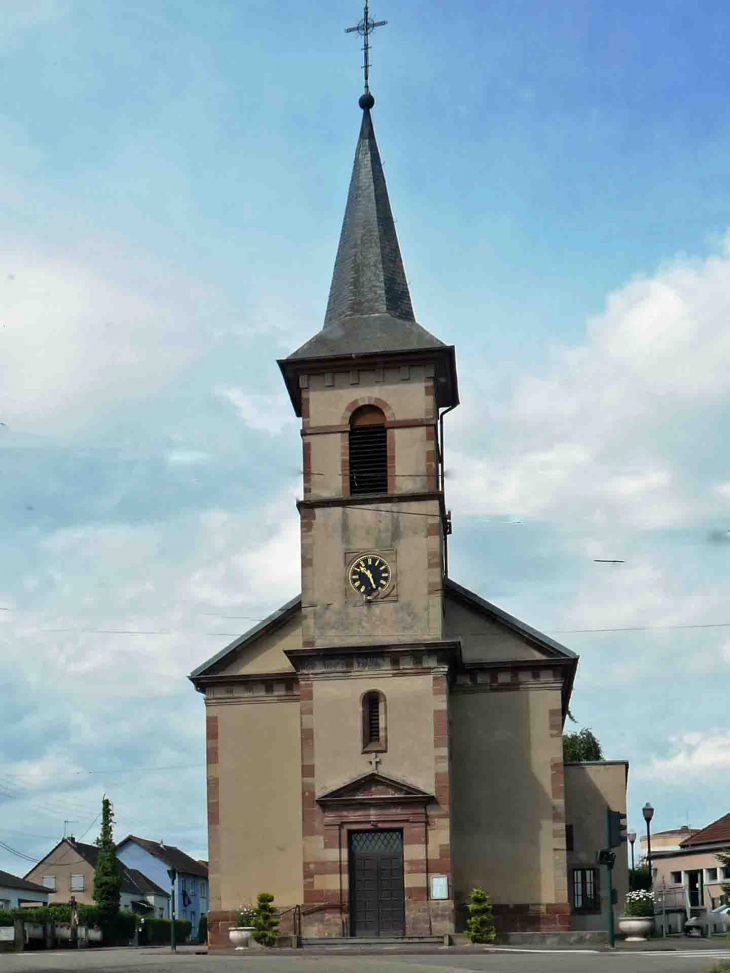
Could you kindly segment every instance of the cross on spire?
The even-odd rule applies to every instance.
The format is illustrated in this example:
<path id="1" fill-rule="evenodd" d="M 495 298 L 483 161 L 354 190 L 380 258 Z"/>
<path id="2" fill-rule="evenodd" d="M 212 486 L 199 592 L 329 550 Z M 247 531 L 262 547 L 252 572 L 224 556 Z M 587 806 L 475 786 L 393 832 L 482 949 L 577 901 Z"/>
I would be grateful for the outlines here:
<path id="1" fill-rule="evenodd" d="M 374 29 L 387 24 L 388 20 L 376 21 L 370 18 L 368 0 L 365 0 L 363 19 L 356 26 L 345 29 L 345 33 L 357 32 L 364 40 L 364 62 L 363 66 L 364 76 L 364 88 L 365 94 L 369 94 L 369 73 L 370 61 L 369 57 L 370 45 L 369 38 Z"/>

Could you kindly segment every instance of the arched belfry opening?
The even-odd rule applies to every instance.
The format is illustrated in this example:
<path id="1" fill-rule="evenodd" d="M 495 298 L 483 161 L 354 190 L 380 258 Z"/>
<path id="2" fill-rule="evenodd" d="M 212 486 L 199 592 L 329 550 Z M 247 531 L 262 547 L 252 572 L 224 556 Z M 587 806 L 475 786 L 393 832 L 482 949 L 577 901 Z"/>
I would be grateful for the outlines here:
<path id="1" fill-rule="evenodd" d="M 384 694 L 377 690 L 372 690 L 365 693 L 361 700 L 362 711 L 361 715 L 362 721 L 362 752 L 387 751 L 387 718 L 386 699 Z"/>
<path id="2" fill-rule="evenodd" d="M 350 419 L 349 446 L 349 485 L 350 495 L 388 493 L 388 460 L 386 418 L 382 410 L 373 405 L 364 405 L 354 411 Z"/>

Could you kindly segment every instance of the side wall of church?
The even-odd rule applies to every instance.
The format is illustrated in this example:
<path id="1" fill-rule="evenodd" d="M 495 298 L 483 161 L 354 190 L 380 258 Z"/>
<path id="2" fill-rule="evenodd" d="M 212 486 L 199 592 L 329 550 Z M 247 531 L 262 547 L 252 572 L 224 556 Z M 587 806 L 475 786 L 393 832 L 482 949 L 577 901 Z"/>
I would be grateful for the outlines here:
<path id="1" fill-rule="evenodd" d="M 255 903 L 258 892 L 269 891 L 275 895 L 277 908 L 284 909 L 302 902 L 302 826 L 300 780 L 301 756 L 299 694 L 291 693 L 285 696 L 262 695 L 244 699 L 207 701 L 209 866 L 210 901 L 209 938 L 211 946 L 228 946 L 228 928 L 235 923 L 236 910 L 244 903 Z"/>
<path id="2" fill-rule="evenodd" d="M 520 670 L 499 672 L 497 680 L 452 690 L 452 759 L 453 825 L 452 847 L 457 927 L 463 926 L 469 894 L 474 886 L 482 886 L 492 898 L 498 931 L 536 931 L 571 928 L 567 898 L 560 672 Z"/>

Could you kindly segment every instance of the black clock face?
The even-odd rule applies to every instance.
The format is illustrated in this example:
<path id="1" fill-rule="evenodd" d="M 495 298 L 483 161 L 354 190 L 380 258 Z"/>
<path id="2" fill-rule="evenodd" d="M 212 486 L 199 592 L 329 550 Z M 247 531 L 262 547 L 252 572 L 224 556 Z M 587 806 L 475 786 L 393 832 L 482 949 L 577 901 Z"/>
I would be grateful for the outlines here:
<path id="1" fill-rule="evenodd" d="M 389 588 L 392 580 L 392 574 L 391 569 L 387 561 L 379 555 L 369 553 L 361 556 L 353 562 L 349 570 L 349 583 L 355 591 L 366 597 L 371 597 L 384 592 Z"/>

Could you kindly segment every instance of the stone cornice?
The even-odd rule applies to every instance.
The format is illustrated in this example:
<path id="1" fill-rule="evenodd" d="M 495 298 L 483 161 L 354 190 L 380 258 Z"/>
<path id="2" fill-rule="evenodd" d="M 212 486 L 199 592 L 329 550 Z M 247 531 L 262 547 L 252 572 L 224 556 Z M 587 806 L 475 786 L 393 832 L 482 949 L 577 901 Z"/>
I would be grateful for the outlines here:
<path id="1" fill-rule="evenodd" d="M 337 507 L 361 505 L 366 506 L 379 506 L 385 504 L 394 504 L 427 501 L 438 501 L 442 514 L 445 518 L 445 504 L 443 491 L 417 491 L 392 494 L 374 494 L 347 496 L 343 495 L 302 500 L 297 500 L 297 506 L 298 510 L 331 507 Z"/>
<path id="2" fill-rule="evenodd" d="M 461 664 L 461 644 L 459 640 L 425 641 L 389 643 L 356 646 L 348 645 L 284 650 L 285 654 L 298 673 L 309 678 L 333 678 L 345 676 L 355 677 L 360 673 L 377 671 L 388 675 L 429 673 L 438 672 L 445 673 Z"/>

